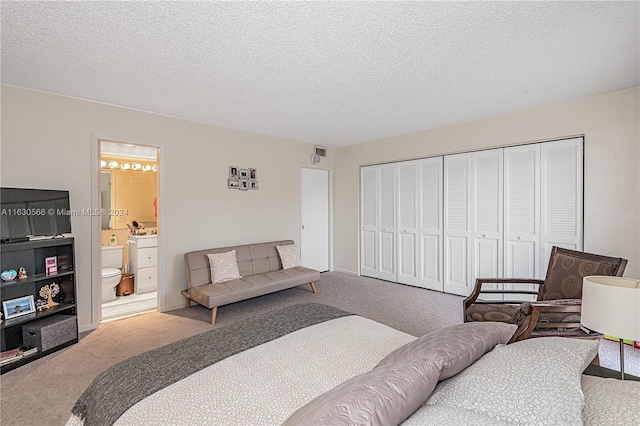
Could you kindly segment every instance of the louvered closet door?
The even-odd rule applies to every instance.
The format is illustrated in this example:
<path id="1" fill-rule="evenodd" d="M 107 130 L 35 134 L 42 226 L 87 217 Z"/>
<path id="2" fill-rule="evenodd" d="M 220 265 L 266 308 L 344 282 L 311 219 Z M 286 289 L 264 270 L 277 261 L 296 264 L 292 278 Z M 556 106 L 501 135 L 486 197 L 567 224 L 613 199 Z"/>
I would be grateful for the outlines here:
<path id="1" fill-rule="evenodd" d="M 575 250 L 582 250 L 583 186 L 583 138 L 573 138 L 568 140 L 555 141 L 541 144 L 541 186 L 542 190 L 541 205 L 541 269 L 540 276 L 545 277 L 551 250 L 554 245 Z"/>
<path id="2" fill-rule="evenodd" d="M 471 196 L 471 169 L 472 153 L 444 156 L 444 266 L 444 291 L 460 295 L 467 296 L 472 290 L 470 266 L 471 266 L 471 249 L 472 245 L 470 224 L 471 210 L 470 204 Z"/>
<path id="3" fill-rule="evenodd" d="M 504 273 L 506 278 L 540 278 L 540 173 L 540 144 L 504 148 L 504 195 L 505 213 L 504 217 L 505 247 L 505 264 Z M 536 286 L 531 285 L 531 290 L 537 290 Z"/>
<path id="4" fill-rule="evenodd" d="M 419 162 L 415 161 L 405 161 L 397 164 L 398 223 L 397 234 L 397 248 L 398 282 L 404 284 L 419 285 L 419 242 L 417 229 L 418 227 L 418 190 L 419 186 L 418 171 Z"/>
<path id="5" fill-rule="evenodd" d="M 502 278 L 503 265 L 503 149 L 496 149 L 473 153 L 472 176 L 472 214 L 473 250 L 472 257 L 473 265 L 471 282 L 475 285 L 476 278 Z M 484 294 L 480 297 L 485 300 L 493 300 L 502 299 L 502 295 Z M 484 285 L 484 289 L 500 289 L 501 285 Z"/>
<path id="6" fill-rule="evenodd" d="M 377 207 L 378 201 L 377 197 L 378 193 L 377 185 L 379 169 L 373 166 L 361 167 L 361 251 L 360 269 L 361 275 L 372 277 L 377 277 L 376 255 L 377 251 L 376 245 L 377 239 Z"/>
<path id="7" fill-rule="evenodd" d="M 379 181 L 378 185 L 379 189 L 378 197 L 379 201 L 379 220 L 377 236 L 377 272 L 378 278 L 397 282 L 396 257 L 395 245 L 396 241 L 396 164 L 380 166 Z"/>
<path id="8" fill-rule="evenodd" d="M 420 257 L 419 266 L 419 286 L 438 291 L 443 291 L 443 230 L 443 156 L 420 160 L 419 165 L 419 226 L 418 235 L 420 247 L 419 253 Z"/>

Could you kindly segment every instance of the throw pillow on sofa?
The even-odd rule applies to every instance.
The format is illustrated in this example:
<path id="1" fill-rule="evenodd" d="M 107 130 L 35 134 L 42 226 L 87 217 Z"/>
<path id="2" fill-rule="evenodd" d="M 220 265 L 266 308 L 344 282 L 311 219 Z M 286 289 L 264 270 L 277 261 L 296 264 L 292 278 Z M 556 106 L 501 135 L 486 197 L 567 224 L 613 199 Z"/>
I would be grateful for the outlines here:
<path id="1" fill-rule="evenodd" d="M 298 253 L 297 245 L 293 244 L 282 246 L 276 246 L 282 262 L 283 269 L 288 269 L 300 266 L 302 266 Z"/>
<path id="2" fill-rule="evenodd" d="M 219 283 L 236 279 L 242 278 L 239 272 L 235 250 L 231 250 L 231 251 L 223 253 L 207 254 L 210 263 L 212 283 Z"/>

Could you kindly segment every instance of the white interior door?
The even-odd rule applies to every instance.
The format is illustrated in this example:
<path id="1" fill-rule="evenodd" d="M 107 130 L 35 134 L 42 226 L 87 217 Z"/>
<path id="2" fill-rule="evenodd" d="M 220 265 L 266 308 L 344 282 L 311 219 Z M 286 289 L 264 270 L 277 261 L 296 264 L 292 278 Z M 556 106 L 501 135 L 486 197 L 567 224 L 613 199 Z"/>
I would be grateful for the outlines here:
<path id="1" fill-rule="evenodd" d="M 573 138 L 568 140 L 555 141 L 541 144 L 541 216 L 541 241 L 540 245 L 541 269 L 540 276 L 545 277 L 552 246 L 557 246 L 574 250 L 582 250 L 583 186 L 583 138 Z"/>
<path id="2" fill-rule="evenodd" d="M 471 211 L 471 166 L 472 154 L 459 154 L 444 156 L 444 244 L 445 248 L 444 255 L 444 292 L 467 296 L 471 293 L 472 288 L 470 268 L 472 264 L 471 259 L 472 247 L 470 223 Z"/>
<path id="3" fill-rule="evenodd" d="M 398 213 L 397 248 L 398 282 L 404 284 L 419 285 L 419 243 L 417 230 L 418 226 L 418 161 L 407 161 L 398 163 L 397 172 Z"/>
<path id="4" fill-rule="evenodd" d="M 302 168 L 301 185 L 302 190 L 301 197 L 301 236 L 300 253 L 302 265 L 323 272 L 329 270 L 329 172 L 326 170 Z"/>
<path id="5" fill-rule="evenodd" d="M 420 270 L 419 281 L 419 286 L 438 291 L 443 291 L 443 240 L 442 236 L 443 188 L 443 157 L 420 159 L 419 214 L 420 225 L 418 230 L 420 247 L 419 253 L 420 259 L 419 266 Z"/>
<path id="6" fill-rule="evenodd" d="M 379 166 L 380 170 L 378 177 L 379 198 L 379 211 L 378 216 L 380 221 L 378 228 L 377 255 L 378 277 L 379 278 L 391 281 L 397 281 L 396 257 L 396 189 L 395 164 Z"/>
<path id="7" fill-rule="evenodd" d="M 376 235 L 377 231 L 378 216 L 377 212 L 378 198 L 377 182 L 378 180 L 379 168 L 373 166 L 361 167 L 361 248 L 360 271 L 361 275 L 378 278 L 376 255 L 377 251 L 377 239 Z"/>
<path id="8" fill-rule="evenodd" d="M 475 152 L 473 155 L 472 176 L 472 213 L 473 251 L 472 255 L 473 265 L 471 282 L 474 286 L 476 278 L 502 278 L 503 265 L 503 149 L 498 149 Z M 485 300 L 495 300 L 502 299 L 502 294 L 482 294 L 481 298 Z M 496 290 L 501 289 L 501 284 L 489 284 L 482 287 L 486 290 Z"/>
<path id="9" fill-rule="evenodd" d="M 504 152 L 505 210 L 505 268 L 504 272 L 506 278 L 540 278 L 540 166 L 540 143 L 522 146 L 505 148 Z M 531 285 L 530 290 L 536 290 L 537 286 Z"/>

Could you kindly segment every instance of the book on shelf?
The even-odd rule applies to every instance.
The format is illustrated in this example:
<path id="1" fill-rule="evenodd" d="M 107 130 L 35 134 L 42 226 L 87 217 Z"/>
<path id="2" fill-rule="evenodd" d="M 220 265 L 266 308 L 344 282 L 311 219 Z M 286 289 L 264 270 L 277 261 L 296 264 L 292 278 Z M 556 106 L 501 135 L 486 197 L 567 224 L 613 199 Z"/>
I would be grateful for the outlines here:
<path id="1" fill-rule="evenodd" d="M 8 350 L 0 353 L 0 365 L 3 365 L 18 361 L 33 354 L 37 352 L 37 348 L 33 347 L 24 346 L 20 346 L 20 347 Z"/>

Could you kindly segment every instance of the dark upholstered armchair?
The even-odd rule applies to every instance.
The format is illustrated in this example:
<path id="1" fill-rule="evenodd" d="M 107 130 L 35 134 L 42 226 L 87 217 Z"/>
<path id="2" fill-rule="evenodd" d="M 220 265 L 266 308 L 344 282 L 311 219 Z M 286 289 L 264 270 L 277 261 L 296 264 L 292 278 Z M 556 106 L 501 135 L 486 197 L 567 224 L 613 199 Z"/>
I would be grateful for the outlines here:
<path id="1" fill-rule="evenodd" d="M 495 321 L 513 323 L 519 326 L 511 341 L 523 340 L 529 337 L 559 336 L 588 338 L 594 336 L 584 332 L 580 327 L 580 318 L 583 277 L 591 275 L 622 276 L 627 263 L 626 259 L 603 256 L 560 248 L 553 246 L 545 280 L 529 279 L 513 279 L 503 278 L 485 279 L 477 278 L 473 293 L 463 301 L 464 322 L 481 321 Z M 537 296 L 535 302 L 526 302 L 515 300 L 479 300 L 482 294 L 500 294 L 517 298 L 527 294 Z M 486 284 L 509 284 L 511 288 L 502 290 L 488 289 Z M 537 285 L 537 291 L 526 289 L 531 284 Z"/>

